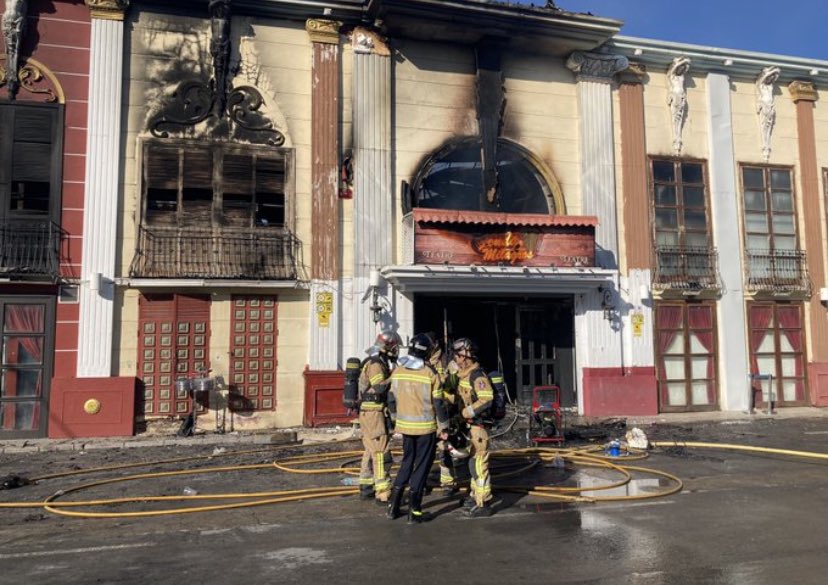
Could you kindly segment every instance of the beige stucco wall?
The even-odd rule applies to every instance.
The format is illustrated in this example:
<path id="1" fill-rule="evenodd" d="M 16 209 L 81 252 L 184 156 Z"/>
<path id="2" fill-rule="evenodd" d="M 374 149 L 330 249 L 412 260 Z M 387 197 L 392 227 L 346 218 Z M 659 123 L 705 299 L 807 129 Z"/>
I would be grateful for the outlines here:
<path id="1" fill-rule="evenodd" d="M 170 90 L 182 79 L 201 75 L 206 78 L 212 75 L 212 63 L 209 52 L 210 24 L 207 18 L 177 16 L 132 10 L 127 28 L 129 53 L 124 70 L 125 150 L 120 227 L 123 236 L 117 269 L 120 276 L 127 277 L 134 250 L 140 193 L 140 139 L 148 137 L 147 120 L 151 109 L 157 106 L 162 93 Z M 303 243 L 303 256 L 307 264 L 311 255 L 311 151 L 311 77 L 312 57 L 310 40 L 302 24 L 237 18 L 233 23 L 234 47 L 242 54 L 242 65 L 236 85 L 253 84 L 260 90 L 265 100 L 268 113 L 286 137 L 286 146 L 294 149 L 293 171 L 294 179 L 293 213 L 296 234 Z M 258 413 L 248 417 L 236 416 L 232 421 L 236 428 L 301 425 L 304 390 L 303 370 L 307 360 L 308 293 L 301 289 L 296 291 L 262 291 L 262 294 L 278 294 L 279 333 L 276 352 L 278 361 L 275 411 Z M 118 375 L 136 375 L 138 306 L 139 290 L 120 290 L 116 307 L 117 346 L 115 360 Z M 212 292 L 210 354 L 212 374 L 228 378 L 231 306 L 229 290 L 190 290 L 193 294 Z M 213 418 L 211 413 L 204 418 L 208 428 Z"/>
<path id="2" fill-rule="evenodd" d="M 411 183 L 427 157 L 450 139 L 477 134 L 475 54 L 470 47 L 407 40 L 395 43 L 396 54 L 394 75 L 396 104 L 394 134 L 396 161 L 396 184 L 403 180 Z M 509 53 L 502 57 L 505 105 L 502 131 L 501 135 L 518 143 L 538 156 L 555 177 L 561 188 L 569 215 L 581 213 L 577 104 L 574 77 L 565 67 L 562 59 L 523 54 Z"/>

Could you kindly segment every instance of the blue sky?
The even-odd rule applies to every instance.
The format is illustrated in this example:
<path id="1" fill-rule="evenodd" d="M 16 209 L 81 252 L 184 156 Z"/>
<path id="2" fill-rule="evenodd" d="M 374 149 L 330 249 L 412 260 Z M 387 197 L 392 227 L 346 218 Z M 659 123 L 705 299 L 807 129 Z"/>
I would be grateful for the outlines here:
<path id="1" fill-rule="evenodd" d="M 614 18 L 626 22 L 621 31 L 622 35 L 808 58 L 828 61 L 828 0 L 559 0 L 555 2 L 559 8 L 574 12 L 590 12 L 597 16 Z M 542 5 L 545 0 L 516 0 L 522 3 Z"/>

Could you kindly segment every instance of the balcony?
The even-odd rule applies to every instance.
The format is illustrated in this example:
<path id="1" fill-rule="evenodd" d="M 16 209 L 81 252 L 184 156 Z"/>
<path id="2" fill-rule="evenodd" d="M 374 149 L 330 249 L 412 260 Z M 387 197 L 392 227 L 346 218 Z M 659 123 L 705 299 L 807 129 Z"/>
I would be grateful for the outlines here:
<path id="1" fill-rule="evenodd" d="M 160 227 L 140 227 L 136 252 L 130 268 L 130 276 L 137 278 L 182 278 L 268 280 L 293 280 L 298 277 L 301 257 L 301 242 L 290 232 L 281 228 L 248 230 L 222 228 L 212 229 L 208 227 L 204 229 Z"/>
<path id="2" fill-rule="evenodd" d="M 60 249 L 61 240 L 65 233 L 57 224 L 46 219 L 22 218 L 5 218 L 0 224 L 0 277 L 27 280 L 47 280 L 55 282 L 59 279 Z"/>
<path id="3" fill-rule="evenodd" d="M 806 295 L 810 295 L 811 285 L 807 269 L 806 253 L 799 250 L 766 250 L 746 249 L 745 276 L 746 288 L 749 292 L 787 294 L 800 293 Z"/>
<path id="4" fill-rule="evenodd" d="M 718 254 L 715 248 L 703 247 L 657 246 L 655 251 L 656 255 L 656 267 L 653 278 L 653 286 L 655 290 L 680 292 L 686 294 L 699 294 L 705 292 L 721 292 L 722 286 L 718 269 Z"/>

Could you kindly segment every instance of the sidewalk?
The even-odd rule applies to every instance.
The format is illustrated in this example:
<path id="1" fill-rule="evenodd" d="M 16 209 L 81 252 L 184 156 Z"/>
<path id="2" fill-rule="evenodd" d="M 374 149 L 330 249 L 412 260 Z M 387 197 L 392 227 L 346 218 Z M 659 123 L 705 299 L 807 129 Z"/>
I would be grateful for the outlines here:
<path id="1" fill-rule="evenodd" d="M 298 428 L 235 432 L 220 434 L 199 430 L 194 437 L 177 437 L 173 429 L 178 427 L 178 422 L 165 432 L 150 432 L 131 437 L 86 438 L 70 439 L 24 439 L 0 440 L 0 454 L 59 451 L 82 451 L 96 449 L 111 449 L 174 446 L 189 447 L 211 445 L 219 447 L 232 448 L 237 445 L 265 445 L 288 444 L 295 441 L 310 444 L 355 438 L 354 430 L 346 425 L 324 428 Z M 679 424 L 713 422 L 724 424 L 748 424 L 753 421 L 764 419 L 793 419 L 828 418 L 828 408 L 805 407 L 779 408 L 772 416 L 763 411 L 756 411 L 753 415 L 740 412 L 722 412 L 668 413 L 651 416 L 623 416 L 600 419 L 581 417 L 570 418 L 570 423 L 576 426 L 586 426 L 595 425 L 607 420 L 626 420 L 627 426 L 644 426 L 656 424 Z"/>

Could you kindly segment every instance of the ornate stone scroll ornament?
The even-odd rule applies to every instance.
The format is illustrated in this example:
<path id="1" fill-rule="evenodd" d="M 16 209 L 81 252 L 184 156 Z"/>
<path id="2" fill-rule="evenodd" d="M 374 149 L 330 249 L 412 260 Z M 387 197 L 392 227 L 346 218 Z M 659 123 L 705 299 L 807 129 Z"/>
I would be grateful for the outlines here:
<path id="1" fill-rule="evenodd" d="M 795 80 L 790 83 L 788 87 L 791 97 L 794 102 L 803 101 L 809 101 L 814 102 L 819 98 L 815 87 L 813 83 L 809 81 Z"/>
<path id="2" fill-rule="evenodd" d="M 168 104 L 159 114 L 152 119 L 149 125 L 150 132 L 156 137 L 167 138 L 170 131 L 183 130 L 187 127 L 194 126 L 214 115 L 215 94 L 208 85 L 200 81 L 193 80 L 182 82 L 171 95 Z"/>
<path id="3" fill-rule="evenodd" d="M 780 69 L 774 66 L 770 66 L 763 69 L 757 78 L 755 83 L 757 91 L 757 111 L 759 122 L 762 141 L 762 151 L 765 162 L 769 160 L 771 150 L 770 146 L 771 136 L 775 122 L 776 114 L 774 102 L 774 86 L 780 74 Z"/>
<path id="4" fill-rule="evenodd" d="M 630 63 L 625 56 L 601 53 L 588 53 L 577 51 L 571 54 L 567 60 L 566 65 L 570 70 L 574 72 L 579 80 L 588 80 L 606 82 L 611 82 L 615 74 L 628 68 Z"/>
<path id="5" fill-rule="evenodd" d="M 129 6 L 130 0 L 84 0 L 90 11 L 92 18 L 107 20 L 123 20 L 125 13 Z"/>
<path id="6" fill-rule="evenodd" d="M 2 17 L 2 29 L 6 50 L 6 82 L 8 86 L 9 99 L 14 101 L 20 87 L 20 79 L 18 73 L 19 51 L 25 31 L 28 0 L 6 0 L 5 10 Z"/>
<path id="7" fill-rule="evenodd" d="M 39 62 L 33 59 L 28 59 L 23 66 L 18 69 L 17 75 L 19 83 L 19 88 L 23 89 L 33 94 L 40 94 L 44 96 L 44 101 L 48 103 L 65 103 L 65 97 L 61 86 L 54 74 Z M 0 87 L 6 84 L 6 72 L 2 58 L 0 58 Z"/>
<path id="8" fill-rule="evenodd" d="M 286 140 L 284 134 L 274 128 L 273 124 L 258 112 L 264 103 L 262 95 L 254 88 L 250 86 L 241 86 L 234 89 L 228 97 L 227 112 L 231 121 L 235 123 L 239 128 L 240 133 L 253 133 L 264 137 L 264 142 L 273 146 L 282 146 Z"/>
<path id="9" fill-rule="evenodd" d="M 209 0 L 209 8 L 211 23 L 211 33 L 210 52 L 213 59 L 214 79 L 216 98 L 216 113 L 220 118 L 223 114 L 227 103 L 228 83 L 228 66 L 230 59 L 231 45 L 230 41 L 231 11 L 230 0 Z"/>
<path id="10" fill-rule="evenodd" d="M 683 128 L 687 113 L 688 105 L 685 83 L 685 76 L 689 70 L 691 60 L 686 57 L 676 57 L 672 62 L 667 71 L 669 89 L 667 100 L 671 115 L 674 154 L 678 155 L 681 153 L 683 142 L 682 138 Z"/>

